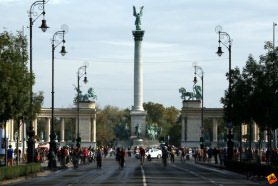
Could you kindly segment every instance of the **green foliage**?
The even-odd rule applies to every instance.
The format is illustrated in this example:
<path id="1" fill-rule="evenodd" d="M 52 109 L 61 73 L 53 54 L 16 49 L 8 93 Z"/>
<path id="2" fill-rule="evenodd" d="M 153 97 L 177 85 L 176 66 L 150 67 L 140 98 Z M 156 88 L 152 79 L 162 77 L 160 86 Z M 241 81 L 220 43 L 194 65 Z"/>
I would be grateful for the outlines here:
<path id="1" fill-rule="evenodd" d="M 102 109 L 97 109 L 97 142 L 98 145 L 108 145 L 113 143 L 116 139 L 123 140 L 128 140 L 130 135 L 130 124 L 131 126 L 130 110 L 128 109 L 120 110 L 119 108 L 111 106 L 107 106 Z M 174 107 L 165 107 L 161 104 L 149 102 L 144 104 L 144 108 L 147 113 L 146 119 L 146 123 L 154 123 L 158 125 L 158 127 L 162 127 L 162 132 L 159 136 L 166 136 L 170 135 L 173 143 L 175 144 L 179 144 L 180 136 L 180 125 L 176 125 L 179 118 L 179 111 Z"/>
<path id="2" fill-rule="evenodd" d="M 177 147 L 181 146 L 180 145 L 181 133 L 181 125 L 175 125 L 170 128 L 169 129 L 168 135 L 170 136 L 170 144 L 175 145 Z"/>
<path id="3" fill-rule="evenodd" d="M 16 36 L 12 34 L 7 32 L 0 33 L 0 77 L 1 81 L 0 86 L 0 121 L 6 121 L 13 118 L 16 119 L 20 117 L 26 116 L 29 118 L 35 118 L 35 113 L 39 112 L 43 99 L 42 93 L 37 94 L 33 94 L 33 104 L 30 109 L 30 91 L 31 87 L 34 83 L 34 76 L 28 72 L 27 64 L 28 60 L 27 53 L 27 40 L 25 36 L 18 32 Z"/>
<path id="4" fill-rule="evenodd" d="M 260 128 L 265 129 L 272 130 L 278 128 L 278 123 L 276 122 L 276 118 L 278 111 L 278 72 L 277 49 L 273 53 L 273 47 L 268 41 L 265 46 L 267 53 L 261 56 L 258 63 L 251 55 L 249 56 L 245 66 L 241 71 L 237 68 L 233 69 L 230 74 L 232 79 L 231 86 L 231 93 L 229 97 L 227 90 L 224 97 L 220 100 L 224 105 L 225 118 L 227 119 L 229 112 L 227 107 L 230 100 L 231 104 L 231 117 L 234 124 L 238 125 L 244 122 L 247 123 L 254 121 L 258 124 Z"/>
<path id="5" fill-rule="evenodd" d="M 16 178 L 20 176 L 27 176 L 35 173 L 40 172 L 41 168 L 41 167 L 40 163 L 29 163 L 31 164 L 17 165 L 19 166 L 5 167 L 0 167 L 0 181 L 3 180 L 8 179 L 12 179 Z"/>
<path id="6" fill-rule="evenodd" d="M 119 108 L 111 106 L 106 106 L 103 110 L 99 109 L 98 108 L 97 117 L 97 122 L 96 120 L 97 126 L 97 144 L 100 145 L 106 145 L 111 144 L 112 141 L 117 137 L 115 133 L 115 128 L 118 124 L 122 123 L 126 123 L 124 121 L 125 112 L 120 110 Z"/>
<path id="7" fill-rule="evenodd" d="M 147 123 L 160 123 L 161 119 L 162 119 L 163 113 L 165 110 L 164 106 L 161 104 L 149 102 L 148 103 L 144 103 L 143 106 L 144 110 L 147 112 L 147 116 L 146 119 Z"/>
<path id="8" fill-rule="evenodd" d="M 144 103 L 143 106 L 145 110 L 147 113 L 146 122 L 149 123 L 155 123 L 160 127 L 162 128 L 162 133 L 159 135 L 163 136 L 167 136 L 171 128 L 175 126 L 177 123 L 178 118 L 179 114 L 179 110 L 178 110 L 174 107 L 165 107 L 161 104 L 157 103 L 149 102 L 148 103 Z"/>

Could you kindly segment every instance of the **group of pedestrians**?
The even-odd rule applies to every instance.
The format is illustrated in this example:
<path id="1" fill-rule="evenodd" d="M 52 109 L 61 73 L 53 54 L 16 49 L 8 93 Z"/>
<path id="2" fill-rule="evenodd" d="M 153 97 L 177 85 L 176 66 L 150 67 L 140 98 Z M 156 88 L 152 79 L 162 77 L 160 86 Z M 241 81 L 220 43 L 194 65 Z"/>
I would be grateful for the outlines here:
<path id="1" fill-rule="evenodd" d="M 12 145 L 9 145 L 7 151 L 7 165 L 9 166 L 13 166 L 15 163 L 16 162 L 18 161 L 20 163 L 22 157 L 21 156 L 21 150 L 19 149 L 13 149 Z"/>
<path id="2" fill-rule="evenodd" d="M 90 163 L 95 162 L 97 163 L 97 168 L 101 168 L 102 164 L 102 158 L 104 155 L 103 149 L 101 147 L 96 149 L 89 147 L 77 147 L 79 146 L 74 147 L 62 146 L 57 152 L 58 161 L 60 162 L 62 168 L 66 168 L 70 162 L 73 164 L 74 168 L 76 168 L 81 164 L 85 165 Z"/>

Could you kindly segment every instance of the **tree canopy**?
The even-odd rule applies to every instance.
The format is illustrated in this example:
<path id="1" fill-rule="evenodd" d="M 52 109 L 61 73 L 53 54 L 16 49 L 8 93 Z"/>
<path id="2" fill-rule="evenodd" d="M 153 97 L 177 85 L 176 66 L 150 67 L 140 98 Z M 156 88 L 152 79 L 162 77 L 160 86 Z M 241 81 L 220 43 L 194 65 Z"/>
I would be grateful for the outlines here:
<path id="1" fill-rule="evenodd" d="M 258 124 L 261 129 L 266 129 L 273 130 L 278 128 L 278 124 L 276 120 L 278 112 L 278 72 L 277 49 L 273 51 L 273 47 L 270 42 L 266 42 L 265 47 L 267 51 L 265 55 L 261 55 L 258 62 L 254 59 L 252 55 L 249 56 L 245 66 L 242 71 L 238 68 L 233 69 L 230 75 L 232 80 L 231 85 L 230 101 L 227 91 L 225 93 L 225 97 L 220 100 L 224 105 L 225 118 L 227 118 L 228 110 L 227 108 L 228 102 L 231 101 L 231 117 L 234 124 L 238 125 L 244 122 L 248 123 L 254 121 Z"/>
<path id="2" fill-rule="evenodd" d="M 0 34 L 0 95 L 0 122 L 6 121 L 10 119 L 16 119 L 20 117 L 26 117 L 30 119 L 35 118 L 35 113 L 40 111 L 43 99 L 42 92 L 40 92 L 37 94 L 33 94 L 33 104 L 31 105 L 30 97 L 30 93 L 31 87 L 34 83 L 34 75 L 31 76 L 28 70 L 27 65 L 28 61 L 27 46 L 27 38 L 18 31 L 16 35 L 6 32 Z"/>

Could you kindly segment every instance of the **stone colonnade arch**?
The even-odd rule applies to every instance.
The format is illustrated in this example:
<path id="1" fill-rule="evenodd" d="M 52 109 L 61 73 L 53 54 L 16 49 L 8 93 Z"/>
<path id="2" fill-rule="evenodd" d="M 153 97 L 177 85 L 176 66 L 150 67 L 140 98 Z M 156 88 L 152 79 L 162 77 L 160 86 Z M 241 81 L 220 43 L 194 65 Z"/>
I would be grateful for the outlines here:
<path id="1" fill-rule="evenodd" d="M 81 142 L 81 146 L 92 147 L 96 147 L 96 106 L 94 101 L 89 103 L 80 103 L 79 118 L 79 125 L 80 135 L 82 140 Z M 28 138 L 26 132 L 29 127 L 26 123 L 20 123 L 19 131 L 15 131 L 15 127 L 16 123 L 12 120 L 9 120 L 6 124 L 6 128 L 5 130 L 4 125 L 0 126 L 0 145 L 4 139 L 4 133 L 6 130 L 6 137 L 9 145 L 10 143 L 15 149 L 16 145 L 16 140 L 15 133 L 18 133 L 19 142 L 19 146 L 20 150 L 24 146 L 26 151 L 27 146 L 26 142 Z M 64 120 L 67 118 L 71 118 L 75 119 L 75 136 L 73 136 L 74 140 L 77 138 L 77 116 L 77 108 L 54 108 L 54 117 L 59 119 L 61 125 L 59 134 L 60 140 L 58 143 L 61 145 L 67 144 L 64 137 L 66 127 Z M 35 132 L 36 138 L 39 138 L 38 129 L 38 119 L 46 118 L 46 122 L 45 122 L 43 127 L 45 130 L 45 138 L 44 143 L 48 143 L 50 140 L 49 136 L 51 127 L 51 108 L 42 108 L 39 114 L 37 114 L 37 118 L 33 122 L 33 127 Z M 4 153 L 4 149 L 0 148 L 0 154 Z M 38 145 L 40 141 L 37 141 L 36 147 Z M 55 132 L 57 136 L 57 132 L 55 131 Z M 25 142 L 23 146 L 23 141 Z"/>

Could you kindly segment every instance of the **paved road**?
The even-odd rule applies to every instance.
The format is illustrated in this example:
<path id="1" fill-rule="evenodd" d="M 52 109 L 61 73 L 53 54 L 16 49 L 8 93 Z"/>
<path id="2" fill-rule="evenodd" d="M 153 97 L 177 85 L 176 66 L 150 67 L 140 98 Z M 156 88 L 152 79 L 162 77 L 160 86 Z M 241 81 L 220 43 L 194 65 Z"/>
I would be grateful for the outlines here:
<path id="1" fill-rule="evenodd" d="M 139 160 L 132 158 L 126 158 L 126 165 L 122 170 L 118 165 L 114 159 L 104 159 L 102 168 L 98 169 L 94 163 L 80 167 L 76 169 L 70 168 L 56 171 L 50 174 L 41 174 L 35 178 L 25 180 L 9 185 L 14 185 L 27 186 L 31 185 L 40 186 L 44 185 L 51 186 L 61 186 L 68 185 L 66 186 L 81 185 L 127 185 L 141 185 L 145 186 L 170 185 L 172 186 L 177 185 L 209 185 L 220 186 L 231 185 L 229 186 L 238 185 L 268 185 L 266 179 L 265 182 L 257 183 L 253 181 L 246 180 L 246 177 L 226 170 L 196 164 L 192 162 L 182 163 L 178 160 L 173 164 L 169 163 L 166 167 L 163 166 L 161 160 L 146 161 L 144 165 L 140 167 Z"/>

